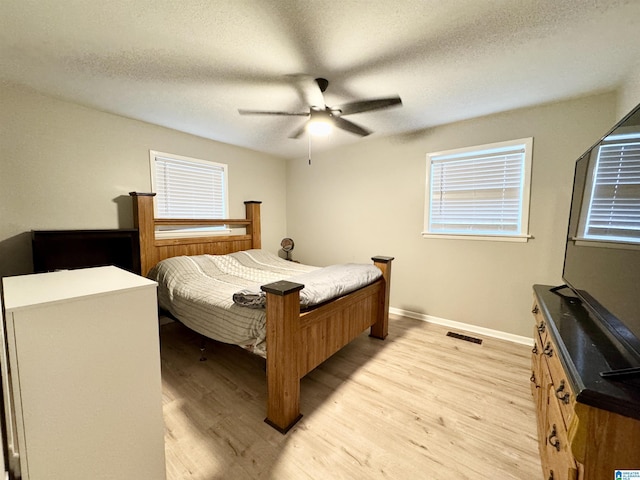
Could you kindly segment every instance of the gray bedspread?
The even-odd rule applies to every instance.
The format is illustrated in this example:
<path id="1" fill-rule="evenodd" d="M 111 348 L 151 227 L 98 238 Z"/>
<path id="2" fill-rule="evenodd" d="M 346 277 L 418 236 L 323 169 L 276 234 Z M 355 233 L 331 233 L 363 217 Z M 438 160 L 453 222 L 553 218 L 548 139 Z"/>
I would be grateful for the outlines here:
<path id="1" fill-rule="evenodd" d="M 313 305 L 344 294 L 372 282 L 382 274 L 374 265 L 335 266 L 322 268 L 287 261 L 265 250 L 248 250 L 226 255 L 207 255 L 174 257 L 159 262 L 149 273 L 149 277 L 158 282 L 158 300 L 161 307 L 168 311 L 188 327 L 210 338 L 223 342 L 243 346 L 262 356 L 266 356 L 266 312 L 264 308 L 249 308 L 234 302 L 234 294 L 242 292 L 260 297 L 256 302 L 264 304 L 265 299 L 259 286 L 284 279 L 304 284 L 305 288 L 301 292 L 301 303 L 305 306 Z M 353 278 L 360 269 L 364 276 L 359 280 Z M 325 279 L 323 272 L 333 274 Z M 332 287 L 329 293 L 324 288 L 328 286 Z"/>
<path id="2" fill-rule="evenodd" d="M 381 277 L 381 270 L 372 265 L 350 263 L 333 265 L 290 277 L 285 280 L 305 285 L 300 292 L 300 303 L 302 307 L 309 307 L 321 304 L 334 298 L 342 296 L 371 283 Z M 233 295 L 233 300 L 237 304 L 252 308 L 264 308 L 266 304 L 266 294 L 261 289 L 259 284 L 252 287 L 240 290 Z"/>

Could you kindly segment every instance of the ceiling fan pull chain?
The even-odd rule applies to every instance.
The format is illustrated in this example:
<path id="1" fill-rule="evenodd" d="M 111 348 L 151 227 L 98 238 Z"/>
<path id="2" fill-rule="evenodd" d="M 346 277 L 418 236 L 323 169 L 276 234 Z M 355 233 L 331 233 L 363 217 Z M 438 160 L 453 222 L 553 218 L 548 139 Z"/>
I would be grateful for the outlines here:
<path id="1" fill-rule="evenodd" d="M 308 134 L 308 161 L 309 167 L 311 164 L 311 139 L 312 135 Z"/>

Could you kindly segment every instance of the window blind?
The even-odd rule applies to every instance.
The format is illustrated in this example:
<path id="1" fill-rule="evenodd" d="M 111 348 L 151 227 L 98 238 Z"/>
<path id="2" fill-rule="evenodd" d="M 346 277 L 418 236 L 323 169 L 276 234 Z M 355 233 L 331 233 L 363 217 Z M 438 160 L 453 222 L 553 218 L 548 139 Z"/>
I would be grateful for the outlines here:
<path id="1" fill-rule="evenodd" d="M 226 218 L 226 166 L 210 162 L 194 161 L 155 155 L 155 179 L 154 186 L 156 193 L 156 217 L 161 218 L 172 218 L 205 219 Z"/>
<path id="2" fill-rule="evenodd" d="M 632 142 L 623 142 L 612 144 L 605 144 L 600 146 L 593 178 L 593 183 L 585 229 L 585 238 L 631 241 L 640 243 L 640 142 L 636 141 Z"/>
<path id="3" fill-rule="evenodd" d="M 512 147 L 472 152 L 455 155 L 436 156 L 431 158 L 430 206 L 428 232 L 433 233 L 495 235 L 520 235 L 527 232 L 522 232 L 523 185 L 525 160 L 525 145 L 517 145 Z"/>

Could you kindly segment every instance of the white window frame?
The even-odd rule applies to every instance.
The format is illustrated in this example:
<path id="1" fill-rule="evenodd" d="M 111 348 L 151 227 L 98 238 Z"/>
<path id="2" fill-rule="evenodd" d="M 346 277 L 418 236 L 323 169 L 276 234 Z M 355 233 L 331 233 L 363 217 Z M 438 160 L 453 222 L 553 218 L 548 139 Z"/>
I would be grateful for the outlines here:
<path id="1" fill-rule="evenodd" d="M 222 169 L 223 182 L 222 186 L 223 192 L 222 196 L 224 205 L 222 206 L 223 214 L 220 218 L 229 218 L 228 183 L 228 167 L 226 164 L 169 153 L 152 150 L 149 153 L 150 168 L 152 191 L 156 193 L 154 197 L 154 215 L 158 218 L 167 218 L 158 214 L 158 209 L 157 205 L 158 197 L 161 193 L 158 190 L 158 183 L 156 165 L 156 159 L 160 158 L 203 165 L 218 169 Z M 232 230 L 226 226 L 205 226 L 183 227 L 172 227 L 160 227 L 156 229 L 156 238 L 199 237 L 217 235 L 228 235 Z M 174 216 L 170 218 L 188 218 L 183 216 Z M 212 214 L 209 219 L 217 218 Z"/>
<path id="2" fill-rule="evenodd" d="M 530 200 L 530 191 L 533 148 L 533 137 L 518 139 L 477 146 L 467 147 L 437 152 L 428 153 L 426 157 L 426 181 L 424 219 L 424 230 L 421 235 L 425 238 L 456 239 L 525 242 L 531 237 L 528 232 Z M 474 231 L 471 223 L 467 226 L 468 232 L 462 231 L 462 229 L 437 231 L 430 228 L 432 215 L 432 165 L 436 162 L 443 162 L 468 159 L 485 156 L 489 154 L 496 154 L 512 152 L 523 149 L 520 177 L 519 213 L 516 232 L 484 231 Z"/>
<path id="3" fill-rule="evenodd" d="M 637 156 L 639 151 L 640 137 L 639 132 L 634 132 L 607 136 L 592 153 L 589 159 L 587 178 L 582 203 L 587 208 L 582 208 L 579 221 L 577 238 L 573 239 L 579 244 L 583 243 L 592 246 L 610 247 L 615 245 L 618 249 L 623 244 L 627 244 L 629 248 L 640 248 L 640 235 L 636 237 L 589 233 L 588 230 L 593 226 L 591 220 L 593 209 L 593 201 L 596 188 L 600 185 L 596 185 L 600 167 L 602 149 L 626 147 L 633 147 L 633 155 Z M 615 192 L 611 199 L 611 209 L 615 210 Z M 613 211 L 609 213 L 614 216 L 620 213 L 620 211 Z M 619 171 L 613 174 L 619 176 Z M 611 173 L 609 175 L 611 181 Z"/>

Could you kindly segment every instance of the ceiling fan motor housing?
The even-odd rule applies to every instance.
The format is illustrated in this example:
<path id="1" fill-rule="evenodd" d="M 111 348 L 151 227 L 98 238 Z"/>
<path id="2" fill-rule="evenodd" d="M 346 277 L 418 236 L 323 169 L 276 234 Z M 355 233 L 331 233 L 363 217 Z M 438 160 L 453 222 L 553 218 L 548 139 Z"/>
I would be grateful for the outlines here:
<path id="1" fill-rule="evenodd" d="M 323 94 L 326 90 L 328 86 L 329 82 L 327 79 L 323 78 L 316 78 L 315 80 L 319 87 L 322 93 L 323 91 Z"/>

